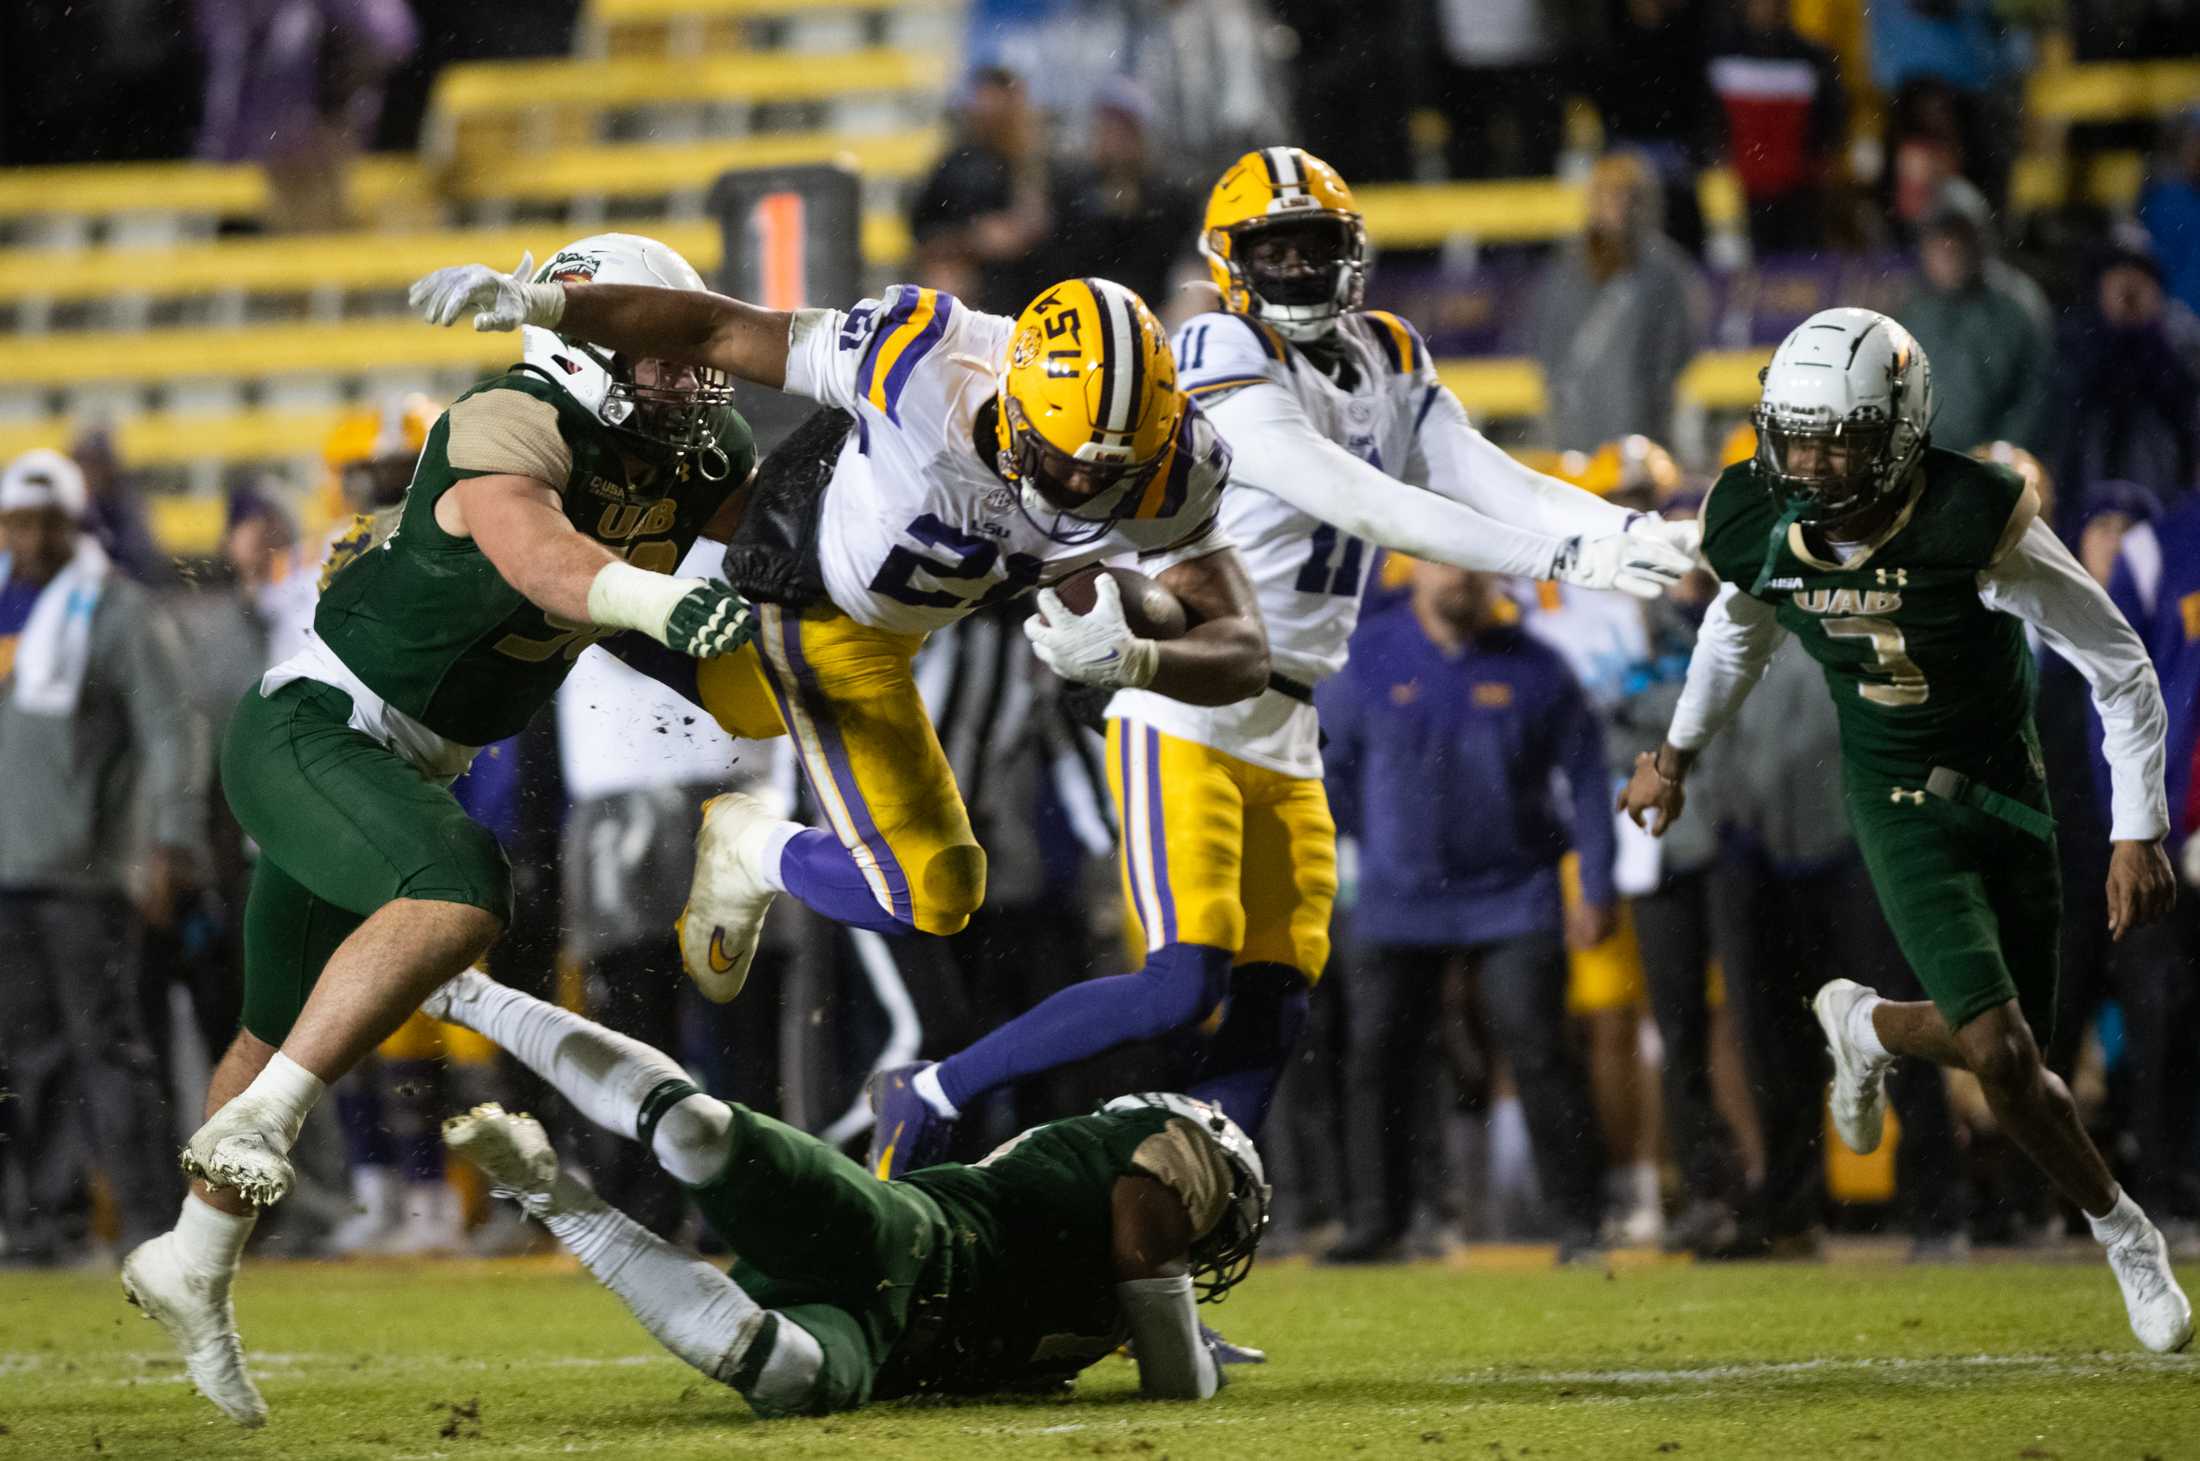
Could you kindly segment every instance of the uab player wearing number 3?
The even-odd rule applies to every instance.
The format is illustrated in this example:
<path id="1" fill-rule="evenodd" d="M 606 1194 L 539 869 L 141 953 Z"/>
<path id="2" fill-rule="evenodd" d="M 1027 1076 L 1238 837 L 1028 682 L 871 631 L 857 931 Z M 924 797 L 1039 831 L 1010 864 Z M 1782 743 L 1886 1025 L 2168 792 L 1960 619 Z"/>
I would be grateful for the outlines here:
<path id="1" fill-rule="evenodd" d="M 242 1029 L 210 1079 L 207 1121 L 188 1143 L 182 1165 L 198 1180 L 175 1229 L 133 1250 L 122 1267 L 127 1295 L 171 1334 L 198 1389 L 234 1421 L 258 1426 L 267 1408 L 245 1371 L 228 1290 L 257 1209 L 281 1199 L 292 1180 L 287 1152 L 321 1093 L 410 1016 L 426 995 L 485 954 L 511 918 L 510 872 L 494 835 L 467 817 L 447 789 L 481 746 L 517 734 L 552 696 L 584 647 L 624 628 L 701 659 L 731 653 L 750 637 L 750 606 L 722 585 L 668 575 L 754 466 L 750 437 L 723 378 L 644 355 L 611 356 L 541 330 L 529 332 L 522 364 L 462 396 L 432 427 L 391 532 L 336 571 L 319 603 L 307 648 L 268 673 L 234 713 L 221 755 L 224 794 L 259 851 L 246 911 Z M 679 255 L 652 240 L 614 233 L 581 240 L 550 260 L 542 279 L 593 277 L 700 290 L 701 280 Z"/>
<path id="2" fill-rule="evenodd" d="M 2025 623 L 2089 680 L 2113 777 L 2113 850 L 2106 897 L 2115 936 L 2168 910 L 2174 889 L 2164 852 L 2163 701 L 2139 638 L 2043 521 L 2035 493 L 2007 470 L 1928 446 L 1932 385 L 1925 355 L 1895 321 L 1863 309 L 1834 309 L 1811 317 L 1782 343 L 1765 375 L 1755 460 L 1727 470 L 1703 505 L 1704 552 L 1724 585 L 1706 618 L 1665 745 L 1641 758 L 1620 803 L 1639 823 L 1654 809 L 1660 834 L 1683 811 L 1682 781 L 1693 758 L 1748 694 L 1785 629 L 1820 663 L 1839 712 L 1846 805 L 1879 899 L 1931 1002 L 1893 1003 L 1844 978 L 1825 983 L 1813 1002 L 1833 1055 L 1832 1117 L 1846 1144 L 1867 1153 L 1881 1141 L 1886 1067 L 1907 1055 L 1974 1073 L 1999 1124 L 2085 1212 L 2121 1286 L 2133 1332 L 2152 1351 L 2181 1350 L 2192 1337 L 2191 1309 L 2172 1273 L 2163 1236 L 2116 1183 L 2082 1127 L 2066 1087 L 2042 1064 L 2038 1044 L 2054 1021 L 2061 897 L 2054 834 L 2032 711 L 2034 668 Z"/>
<path id="3" fill-rule="evenodd" d="M 939 1064 L 883 1073 L 873 1088 L 880 1116 L 871 1159 L 882 1177 L 927 1164 L 965 1103 L 1013 1079 L 1198 1022 L 1227 998 L 1229 1011 L 1207 1046 L 1199 1093 L 1256 1135 L 1327 958 L 1335 878 L 1335 830 L 1324 792 L 1313 686 L 1340 668 L 1358 614 L 1363 568 L 1382 546 L 1473 569 L 1656 595 L 1693 566 L 1694 525 L 1664 525 L 1527 470 L 1473 429 L 1411 326 L 1389 313 L 1361 310 L 1366 239 L 1349 188 L 1328 165 L 1295 147 L 1248 152 L 1212 188 L 1202 241 L 1224 309 L 1196 317 L 1179 330 L 1175 354 L 1187 388 L 1231 444 L 1234 475 L 1219 518 L 1253 575 L 1274 668 L 1263 694 L 1234 704 L 1202 708 L 1128 686 L 1108 705 L 1110 768 L 1123 835 L 1123 879 L 1130 921 L 1148 956 L 1137 973 L 1076 984 Z"/>

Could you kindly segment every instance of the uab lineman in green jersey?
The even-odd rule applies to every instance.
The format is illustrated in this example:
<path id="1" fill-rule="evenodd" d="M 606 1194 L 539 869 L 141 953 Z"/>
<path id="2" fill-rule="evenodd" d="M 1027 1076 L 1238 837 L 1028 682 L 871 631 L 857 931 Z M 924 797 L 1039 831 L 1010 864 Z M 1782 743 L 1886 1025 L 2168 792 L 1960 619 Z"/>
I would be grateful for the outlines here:
<path id="1" fill-rule="evenodd" d="M 753 443 L 719 374 L 611 355 L 538 329 L 525 337 L 524 363 L 465 394 L 435 422 L 387 534 L 334 573 L 319 603 L 308 648 L 264 676 L 236 710 L 221 753 L 225 796 L 260 852 L 246 909 L 243 1026 L 211 1077 L 204 1123 L 181 1157 L 195 1182 L 175 1228 L 132 1251 L 122 1267 L 125 1292 L 176 1341 L 195 1386 L 235 1422 L 256 1427 L 267 1410 L 245 1369 L 230 1302 L 231 1279 L 258 1209 L 281 1199 L 292 1181 L 287 1151 L 322 1092 L 400 1024 L 430 992 L 484 955 L 511 918 L 510 870 L 493 835 L 465 816 L 447 788 L 481 746 L 517 733 L 552 696 L 583 648 L 627 628 L 698 658 L 731 653 L 751 636 L 750 606 L 723 585 L 672 573 L 753 471 Z M 542 278 L 592 278 L 702 290 L 702 280 L 678 254 L 647 238 L 606 233 L 559 251 Z"/>
<path id="2" fill-rule="evenodd" d="M 1927 358 L 1899 324 L 1871 311 L 1844 307 L 1806 319 L 1773 355 L 1755 417 L 1758 453 L 1721 476 L 1704 504 L 1704 551 L 1723 588 L 1707 616 L 1665 744 L 1640 758 L 1620 806 L 1660 834 L 1682 813 L 1689 764 L 1753 687 L 1783 633 L 1794 633 L 1821 667 L 1839 713 L 1846 808 L 1880 903 L 1931 1001 L 1896 1004 L 1845 978 L 1826 981 L 1813 1002 L 1833 1057 L 1832 1118 L 1845 1143 L 1861 1154 L 1881 1141 L 1886 1068 L 1898 1056 L 1920 1057 L 1975 1074 L 1998 1123 L 2087 1215 L 2120 1284 L 2134 1334 L 2152 1351 L 2180 1350 L 2192 1338 L 2191 1308 L 2172 1274 L 2163 1236 L 2115 1182 L 2038 1047 L 2054 1020 L 2061 899 L 2052 820 L 2032 715 L 2035 667 L 2027 625 L 2089 680 L 2113 779 L 2114 846 L 2106 894 L 2114 936 L 2166 912 L 2175 894 L 2164 851 L 2163 703 L 2141 641 L 2039 516 L 2038 498 L 2012 472 L 1928 445 L 1933 396 Z"/>
<path id="3" fill-rule="evenodd" d="M 1127 1341 L 1134 1342 L 1143 1390 L 1153 1398 L 1208 1399 L 1224 1381 L 1195 1317 L 1195 1295 L 1216 1300 L 1249 1273 L 1265 1224 L 1269 1192 L 1254 1145 L 1219 1109 L 1182 1095 L 1123 1096 L 1096 1113 L 1027 1130 L 978 1165 L 942 1164 L 882 1182 L 837 1150 L 783 1123 L 700 1093 L 666 1054 L 469 970 L 430 997 L 428 1013 L 485 1034 L 546 1080 L 598 1126 L 643 1143 L 740 1258 L 730 1275 L 648 1232 L 563 1171 L 539 1123 L 488 1105 L 445 1122 L 445 1140 L 541 1222 L 678 1358 L 740 1393 L 761 1416 L 818 1414 L 919 1392 L 971 1394 L 1056 1387 Z"/>

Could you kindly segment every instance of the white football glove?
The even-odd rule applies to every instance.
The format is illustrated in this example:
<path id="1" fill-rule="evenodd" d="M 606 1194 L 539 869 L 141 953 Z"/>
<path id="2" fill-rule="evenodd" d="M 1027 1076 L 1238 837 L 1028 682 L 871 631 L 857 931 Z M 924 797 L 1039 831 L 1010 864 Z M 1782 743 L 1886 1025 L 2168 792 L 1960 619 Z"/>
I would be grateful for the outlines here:
<path id="1" fill-rule="evenodd" d="M 1158 647 L 1154 641 L 1133 635 L 1125 619 L 1119 587 L 1112 575 L 1102 574 L 1098 581 L 1093 609 L 1080 616 L 1070 611 L 1053 589 L 1042 589 L 1035 598 L 1040 612 L 1025 620 L 1024 631 L 1038 657 L 1057 675 L 1073 682 L 1105 688 L 1142 688 L 1151 683 L 1158 666 Z"/>
<path id="2" fill-rule="evenodd" d="M 1694 523 L 1670 523 L 1646 513 L 1633 519 L 1623 532 L 1590 539 L 1578 536 L 1565 540 L 1548 576 L 1561 582 L 1592 589 L 1615 589 L 1643 599 L 1655 599 L 1677 584 L 1697 563 L 1698 529 Z"/>
<path id="3" fill-rule="evenodd" d="M 1693 564 L 1701 557 L 1702 525 L 1698 518 L 1669 519 L 1652 512 L 1640 512 L 1631 517 L 1626 529 L 1628 533 L 1655 541 L 1662 541 L 1687 555 Z"/>
<path id="4" fill-rule="evenodd" d="M 528 252 L 509 276 L 484 265 L 472 264 L 440 268 L 413 283 L 407 300 L 432 324 L 447 327 L 471 310 L 476 331 L 511 331 L 525 324 L 553 328 L 562 318 L 566 299 L 560 283 L 532 283 L 532 254 Z"/>

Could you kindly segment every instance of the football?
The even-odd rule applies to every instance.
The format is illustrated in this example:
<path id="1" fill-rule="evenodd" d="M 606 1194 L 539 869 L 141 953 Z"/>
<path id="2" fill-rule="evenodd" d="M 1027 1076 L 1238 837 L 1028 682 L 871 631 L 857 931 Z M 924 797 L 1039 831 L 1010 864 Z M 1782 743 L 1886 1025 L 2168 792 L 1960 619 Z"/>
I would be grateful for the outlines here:
<path id="1" fill-rule="evenodd" d="M 1153 578 L 1128 568 L 1097 565 L 1081 570 L 1052 586 L 1066 607 L 1082 616 L 1094 607 L 1100 574 L 1112 574 L 1120 590 L 1126 622 L 1134 634 L 1144 638 L 1164 640 L 1179 638 L 1188 630 L 1188 617 L 1180 600 Z"/>

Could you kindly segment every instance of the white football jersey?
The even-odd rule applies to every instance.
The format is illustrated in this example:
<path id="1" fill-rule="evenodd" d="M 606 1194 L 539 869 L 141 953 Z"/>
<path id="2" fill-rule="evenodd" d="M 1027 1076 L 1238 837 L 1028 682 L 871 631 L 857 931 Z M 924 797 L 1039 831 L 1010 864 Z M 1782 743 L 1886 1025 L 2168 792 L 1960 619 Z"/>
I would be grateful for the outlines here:
<path id="1" fill-rule="evenodd" d="M 1175 442 L 1133 511 L 1087 542 L 1066 545 L 1051 538 L 1023 510 L 1018 493 L 995 473 L 990 411 L 983 441 L 977 440 L 981 411 L 992 401 L 1014 321 L 968 309 L 947 293 L 901 284 L 847 311 L 798 311 L 791 335 L 785 389 L 851 412 L 856 419 L 825 494 L 820 527 L 820 564 L 833 605 L 858 622 L 890 631 L 919 634 L 952 623 L 983 603 L 999 602 L 1098 562 L 1133 555 L 1148 574 L 1229 546 L 1215 518 L 1230 460 L 1218 434 L 1196 408 L 1187 407 Z"/>
<path id="2" fill-rule="evenodd" d="M 1351 368 L 1349 385 L 1329 376 L 1269 329 L 1243 315 L 1216 312 L 1199 315 L 1184 325 L 1174 341 L 1179 377 L 1196 402 L 1204 399 L 1227 437 L 1230 394 L 1259 382 L 1281 386 L 1297 400 L 1313 430 L 1392 477 L 1425 487 L 1429 468 L 1416 444 L 1417 427 L 1441 388 L 1417 331 L 1387 311 L 1364 311 L 1344 318 L 1336 332 Z M 1309 689 L 1342 667 L 1378 549 L 1265 491 L 1240 469 L 1221 508 L 1221 528 L 1237 547 L 1257 590 L 1275 674 Z M 1136 690 L 1112 698 L 1108 715 L 1129 718 L 1289 775 L 1320 776 L 1319 728 L 1311 705 L 1273 689 L 1255 699 L 1221 707 L 1194 707 Z"/>

